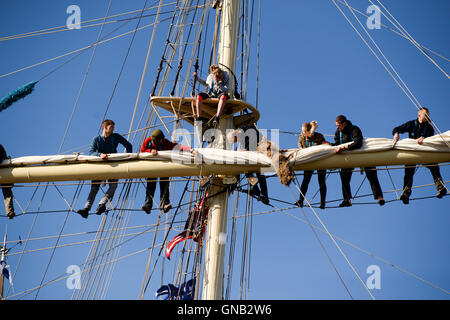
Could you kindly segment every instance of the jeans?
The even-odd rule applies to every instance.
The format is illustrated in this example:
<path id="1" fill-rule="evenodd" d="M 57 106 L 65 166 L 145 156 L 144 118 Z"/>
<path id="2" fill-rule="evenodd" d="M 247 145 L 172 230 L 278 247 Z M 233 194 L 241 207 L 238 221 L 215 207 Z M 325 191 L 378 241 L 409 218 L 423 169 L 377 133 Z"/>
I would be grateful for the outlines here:
<path id="1" fill-rule="evenodd" d="M 326 182 L 326 170 L 317 170 L 318 180 L 319 185 L 320 189 L 321 203 L 325 203 L 326 201 L 326 195 L 327 191 Z M 301 203 L 303 201 L 308 189 L 308 187 L 314 171 L 312 170 L 306 170 L 308 171 L 304 171 L 303 181 L 302 182 L 300 190 L 301 190 L 300 199 Z"/>
<path id="2" fill-rule="evenodd" d="M 116 179 L 110 179 L 106 181 L 108 181 L 109 187 L 105 194 L 99 203 L 99 207 L 100 205 L 104 205 L 108 202 L 111 202 L 113 198 L 115 192 L 117 188 L 117 184 L 118 180 Z M 98 192 L 100 188 L 100 186 L 101 180 L 93 180 L 91 185 L 91 189 L 86 203 L 85 206 L 86 209 L 91 209 L 93 203 Z"/>
<path id="3" fill-rule="evenodd" d="M 159 178 L 160 196 L 160 205 L 163 206 L 167 204 L 170 204 L 170 196 L 169 185 L 170 185 L 169 181 L 164 181 L 160 179 L 165 179 L 167 180 L 169 178 Z M 145 205 L 149 207 L 150 209 L 152 208 L 154 195 L 156 189 L 156 185 L 157 181 L 154 179 L 147 179 L 146 196 L 145 201 Z"/>

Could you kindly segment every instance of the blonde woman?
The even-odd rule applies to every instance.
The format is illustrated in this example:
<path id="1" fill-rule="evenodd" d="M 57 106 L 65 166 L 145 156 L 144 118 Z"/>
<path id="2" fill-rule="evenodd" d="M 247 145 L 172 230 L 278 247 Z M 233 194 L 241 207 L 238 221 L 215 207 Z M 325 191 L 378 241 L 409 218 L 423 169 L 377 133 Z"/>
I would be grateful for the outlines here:
<path id="1" fill-rule="evenodd" d="M 299 138 L 298 145 L 299 149 L 303 149 L 323 144 L 329 144 L 325 139 L 323 135 L 315 131 L 318 125 L 316 121 L 308 122 L 302 125 L 302 132 Z M 320 188 L 320 194 L 321 198 L 320 207 L 321 209 L 325 209 L 326 197 L 327 190 L 326 183 L 326 170 L 317 170 L 318 181 Z M 300 190 L 301 190 L 300 197 L 298 201 L 294 203 L 300 207 L 303 207 L 304 198 L 307 192 L 310 181 L 314 171 L 312 170 L 304 171 L 304 175 Z"/>
<path id="2" fill-rule="evenodd" d="M 203 99 L 214 98 L 218 98 L 219 100 L 217 111 L 214 121 L 214 124 L 217 125 L 221 116 L 226 105 L 226 101 L 230 99 L 229 94 L 230 78 L 227 72 L 223 70 L 219 67 L 214 64 L 210 66 L 210 73 L 207 78 L 206 81 L 200 78 L 196 72 L 194 72 L 193 76 L 196 77 L 198 82 L 203 85 L 208 87 L 208 93 L 201 92 L 197 95 L 196 102 L 196 112 L 195 119 L 199 118 L 201 115 L 203 104 Z"/>

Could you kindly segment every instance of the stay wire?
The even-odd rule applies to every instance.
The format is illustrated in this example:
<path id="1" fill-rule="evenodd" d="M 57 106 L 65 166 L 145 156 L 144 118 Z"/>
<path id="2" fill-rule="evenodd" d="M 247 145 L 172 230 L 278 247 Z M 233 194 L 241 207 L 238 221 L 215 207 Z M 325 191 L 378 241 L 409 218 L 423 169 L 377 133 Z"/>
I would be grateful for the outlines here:
<path id="1" fill-rule="evenodd" d="M 373 300 L 375 299 L 366 285 L 359 275 L 358 273 L 353 266 L 334 238 L 323 223 L 322 221 L 315 211 L 310 205 L 309 201 L 305 198 L 304 194 L 303 196 L 307 203 L 310 207 L 317 219 L 333 242 L 338 249 L 341 254 L 347 262 L 355 274 L 369 294 Z M 348 289 L 342 279 L 339 273 L 338 274 L 340 279 L 347 291 L 347 292 L 353 300 L 353 298 Z M 293 192 L 291 187 L 289 187 L 289 188 L 291 192 L 295 199 L 295 195 Z M 301 208 L 304 215 L 307 220 L 307 216 L 304 212 L 303 208 Z M 299 192 L 301 192 L 299 188 L 296 184 L 294 184 L 297 188 Z M 313 228 L 316 237 L 318 240 L 318 237 Z M 337 270 L 334 266 L 335 270 L 337 273 Z M 308 224 L 312 227 L 310 223 Z"/>

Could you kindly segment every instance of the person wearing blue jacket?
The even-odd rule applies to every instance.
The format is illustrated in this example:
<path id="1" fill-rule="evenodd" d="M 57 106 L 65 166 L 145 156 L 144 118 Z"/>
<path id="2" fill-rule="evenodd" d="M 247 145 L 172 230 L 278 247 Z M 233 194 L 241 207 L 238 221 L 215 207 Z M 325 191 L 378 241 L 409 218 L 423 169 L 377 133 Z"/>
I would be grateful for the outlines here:
<path id="1" fill-rule="evenodd" d="M 92 156 L 99 156 L 104 161 L 108 161 L 108 154 L 117 153 L 117 148 L 119 144 L 123 145 L 126 149 L 126 153 L 132 153 L 132 145 L 122 136 L 114 132 L 115 123 L 111 120 L 107 119 L 102 122 L 102 134 L 95 137 L 91 144 L 89 154 Z M 95 213 L 99 215 L 106 211 L 106 204 L 112 201 L 117 185 L 118 179 L 108 179 L 109 187 L 99 204 Z M 101 181 L 99 180 L 92 180 L 91 189 L 86 203 L 84 208 L 77 211 L 83 218 L 88 218 L 89 212 L 99 190 Z"/>

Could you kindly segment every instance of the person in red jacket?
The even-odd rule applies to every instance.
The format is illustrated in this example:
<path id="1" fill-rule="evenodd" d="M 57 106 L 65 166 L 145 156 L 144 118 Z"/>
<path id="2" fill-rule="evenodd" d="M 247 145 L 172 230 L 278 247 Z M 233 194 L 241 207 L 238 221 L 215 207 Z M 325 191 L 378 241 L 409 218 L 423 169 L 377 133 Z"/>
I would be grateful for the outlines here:
<path id="1" fill-rule="evenodd" d="M 151 152 L 153 156 L 158 155 L 158 151 L 162 151 L 171 150 L 178 146 L 181 151 L 187 151 L 195 155 L 196 151 L 190 147 L 175 143 L 170 141 L 166 139 L 162 131 L 158 129 L 156 129 L 151 136 L 146 139 L 143 144 L 140 151 L 142 153 L 147 152 Z M 159 176 L 160 196 L 160 206 L 166 214 L 172 207 L 170 203 L 169 184 L 169 180 L 164 180 Z M 145 203 L 142 207 L 142 210 L 148 214 L 149 214 L 152 208 L 154 195 L 156 187 L 156 179 L 152 179 L 148 178 L 147 182 Z"/>

